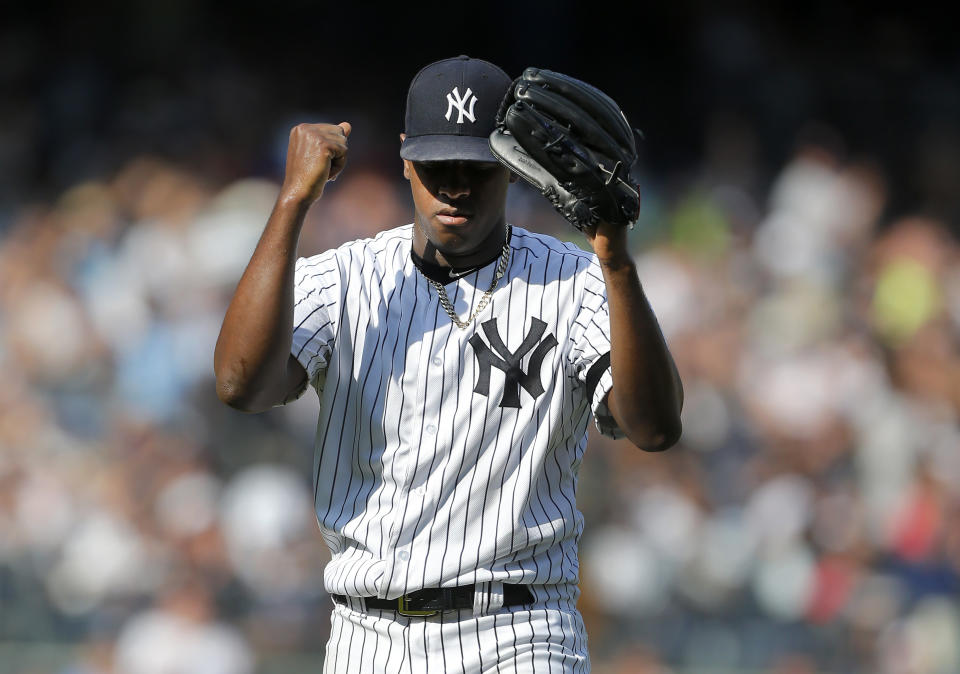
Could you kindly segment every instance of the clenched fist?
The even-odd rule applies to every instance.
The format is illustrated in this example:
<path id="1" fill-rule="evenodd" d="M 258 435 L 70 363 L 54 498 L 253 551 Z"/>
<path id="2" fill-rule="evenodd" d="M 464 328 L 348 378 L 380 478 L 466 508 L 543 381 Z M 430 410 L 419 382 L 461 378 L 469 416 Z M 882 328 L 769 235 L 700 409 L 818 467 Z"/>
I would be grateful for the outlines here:
<path id="1" fill-rule="evenodd" d="M 349 122 L 342 122 L 336 125 L 328 124 L 299 124 L 291 130 L 286 162 L 285 176 L 281 190 L 283 195 L 300 200 L 307 206 L 320 197 L 328 180 L 334 180 L 345 166 L 348 148 L 347 140 L 352 128 Z"/>

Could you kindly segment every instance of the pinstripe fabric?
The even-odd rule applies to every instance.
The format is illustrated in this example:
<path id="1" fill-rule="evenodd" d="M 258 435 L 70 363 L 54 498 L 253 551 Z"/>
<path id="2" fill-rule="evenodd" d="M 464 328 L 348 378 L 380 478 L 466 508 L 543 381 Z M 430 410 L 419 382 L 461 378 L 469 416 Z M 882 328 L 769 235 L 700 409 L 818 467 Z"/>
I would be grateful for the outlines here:
<path id="1" fill-rule="evenodd" d="M 476 618 L 468 610 L 447 612 L 431 618 L 407 618 L 388 611 L 373 610 L 364 612 L 338 605 L 332 613 L 330 638 L 327 645 L 324 674 L 395 674 L 478 674 L 482 672 L 537 674 L 582 674 L 590 671 L 585 630 L 579 613 L 573 603 L 540 589 L 538 600 L 530 606 L 506 608 Z"/>
<path id="2" fill-rule="evenodd" d="M 303 365 L 321 400 L 313 468 L 317 521 L 333 556 L 325 570 L 325 586 L 330 593 L 391 598 L 424 587 L 454 586 L 490 580 L 551 586 L 575 585 L 578 581 L 577 542 L 584 522 L 575 505 L 576 480 L 591 411 L 602 433 L 619 434 L 602 400 L 613 383 L 603 358 L 609 351 L 609 327 L 604 284 L 595 256 L 551 238 L 513 228 L 511 262 L 490 303 L 467 330 L 456 329 L 440 305 L 435 292 L 414 266 L 410 258 L 411 224 L 297 262 L 293 353 Z M 459 315 L 466 316 L 492 280 L 496 262 L 446 286 Z M 495 362 L 506 363 L 495 343 L 499 337 L 508 354 L 523 354 L 508 378 L 506 366 L 487 367 L 487 394 L 474 391 L 485 370 L 477 351 L 489 348 Z M 345 640 L 361 638 L 353 621 L 340 621 L 337 653 Z M 520 353 L 537 320 L 546 324 L 538 343 Z M 519 392 L 519 407 L 503 406 L 511 389 Z M 377 653 L 378 662 L 391 667 L 397 654 Z M 543 358 L 539 372 L 530 372 L 535 352 Z"/>

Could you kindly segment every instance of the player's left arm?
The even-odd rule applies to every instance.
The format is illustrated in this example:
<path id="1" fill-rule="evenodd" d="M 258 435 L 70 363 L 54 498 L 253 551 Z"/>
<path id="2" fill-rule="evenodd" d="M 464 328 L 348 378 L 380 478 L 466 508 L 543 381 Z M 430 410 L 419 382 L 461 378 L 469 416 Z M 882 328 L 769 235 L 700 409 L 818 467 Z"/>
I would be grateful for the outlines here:
<path id="1" fill-rule="evenodd" d="M 607 397 L 607 405 L 618 426 L 635 445 L 647 451 L 660 451 L 675 445 L 681 434 L 681 414 L 683 391 L 679 375 L 655 316 L 644 293 L 627 244 L 627 228 L 601 222 L 594 230 L 585 232 L 598 258 L 606 286 L 610 321 L 611 373 L 614 384 Z"/>

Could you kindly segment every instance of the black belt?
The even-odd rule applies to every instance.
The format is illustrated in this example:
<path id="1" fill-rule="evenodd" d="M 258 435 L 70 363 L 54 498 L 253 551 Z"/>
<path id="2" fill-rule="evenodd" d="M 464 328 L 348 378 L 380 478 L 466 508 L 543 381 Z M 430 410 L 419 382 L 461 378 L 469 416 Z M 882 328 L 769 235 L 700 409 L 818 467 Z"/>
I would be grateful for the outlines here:
<path id="1" fill-rule="evenodd" d="M 473 608 L 474 604 L 475 585 L 468 585 L 450 588 L 425 588 L 394 599 L 383 599 L 375 597 L 363 597 L 365 609 L 380 609 L 394 611 L 401 615 L 427 617 L 435 615 L 442 611 Z M 523 584 L 505 584 L 503 586 L 503 606 L 512 606 L 532 603 L 534 598 L 528 586 Z M 344 605 L 348 604 L 348 599 L 345 595 L 331 594 L 332 601 Z"/>

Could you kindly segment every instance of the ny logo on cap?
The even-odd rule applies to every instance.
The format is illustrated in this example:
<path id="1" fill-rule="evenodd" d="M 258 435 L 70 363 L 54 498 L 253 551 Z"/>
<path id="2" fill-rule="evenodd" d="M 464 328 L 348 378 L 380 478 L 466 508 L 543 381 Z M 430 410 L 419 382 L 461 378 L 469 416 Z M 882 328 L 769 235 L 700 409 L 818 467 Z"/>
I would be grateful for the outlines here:
<path id="1" fill-rule="evenodd" d="M 451 93 L 447 94 L 448 107 L 445 116 L 449 122 L 454 106 L 459 112 L 456 124 L 463 124 L 465 115 L 472 124 L 476 121 L 474 114 L 474 107 L 477 101 L 477 97 L 472 94 L 472 90 L 468 87 L 462 98 L 457 87 L 454 87 Z M 469 113 L 464 107 L 469 102 Z"/>

